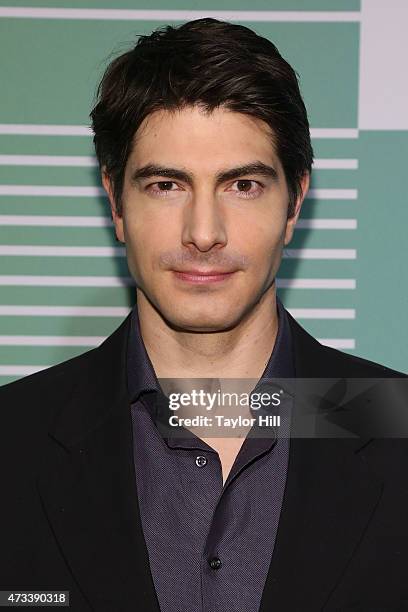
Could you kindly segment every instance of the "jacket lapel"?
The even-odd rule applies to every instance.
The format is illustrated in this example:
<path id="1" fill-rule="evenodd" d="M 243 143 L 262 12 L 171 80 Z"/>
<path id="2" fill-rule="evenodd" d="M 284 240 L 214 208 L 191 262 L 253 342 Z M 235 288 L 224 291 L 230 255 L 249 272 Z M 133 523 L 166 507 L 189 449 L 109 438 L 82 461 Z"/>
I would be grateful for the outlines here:
<path id="1" fill-rule="evenodd" d="M 62 401 L 57 411 L 58 415 L 49 432 L 43 468 L 38 478 L 38 487 L 43 506 L 56 538 L 76 583 L 92 608 L 103 611 L 130 610 L 142 603 L 146 612 L 158 612 L 159 608 L 149 567 L 148 556 L 140 520 L 133 460 L 132 431 L 126 377 L 126 350 L 130 316 L 120 326 L 101 346 L 72 361 L 67 367 L 67 384 L 77 381 L 72 389 L 61 389 L 57 392 Z"/>
<path id="2" fill-rule="evenodd" d="M 290 454 L 287 481 L 276 541 L 259 612 L 268 612 L 273 608 L 281 611 L 304 610 L 321 610 L 330 596 L 352 556 L 381 496 L 383 484 L 365 465 L 361 458 L 364 452 L 358 452 L 368 441 L 352 438 L 322 438 L 316 439 L 293 437 L 290 442 Z M 345 370 L 346 362 L 327 351 L 288 314 L 290 320 L 295 352 L 297 378 L 336 378 L 356 375 Z M 295 408 L 294 423 L 297 416 Z"/>

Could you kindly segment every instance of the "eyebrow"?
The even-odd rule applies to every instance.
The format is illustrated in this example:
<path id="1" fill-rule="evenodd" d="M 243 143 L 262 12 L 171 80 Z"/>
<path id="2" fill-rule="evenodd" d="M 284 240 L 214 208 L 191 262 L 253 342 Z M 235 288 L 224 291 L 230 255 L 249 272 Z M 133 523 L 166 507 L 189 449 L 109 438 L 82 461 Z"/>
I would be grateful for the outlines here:
<path id="1" fill-rule="evenodd" d="M 256 161 L 244 165 L 220 171 L 216 175 L 216 186 L 228 180 L 236 179 L 245 175 L 256 175 L 269 177 L 276 181 L 278 180 L 278 175 L 276 169 L 260 161 Z M 134 169 L 131 175 L 131 179 L 132 184 L 137 182 L 140 178 L 149 178 L 153 176 L 162 176 L 186 182 L 190 187 L 193 183 L 193 174 L 181 169 L 162 166 L 154 164 L 148 164 L 142 167 Z"/>

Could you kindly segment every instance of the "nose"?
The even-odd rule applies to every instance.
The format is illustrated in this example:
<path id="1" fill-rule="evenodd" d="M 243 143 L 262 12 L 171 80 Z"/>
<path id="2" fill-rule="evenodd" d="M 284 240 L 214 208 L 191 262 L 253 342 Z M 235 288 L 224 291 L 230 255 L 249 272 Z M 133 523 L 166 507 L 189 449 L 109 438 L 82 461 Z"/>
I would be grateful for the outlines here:
<path id="1" fill-rule="evenodd" d="M 186 208 L 184 212 L 182 234 L 182 242 L 184 246 L 189 247 L 193 246 L 197 249 L 203 252 L 209 251 L 216 246 L 221 247 L 227 245 L 227 233 L 225 225 L 225 220 L 219 203 L 214 196 L 207 193 L 206 192 L 195 196 Z"/>

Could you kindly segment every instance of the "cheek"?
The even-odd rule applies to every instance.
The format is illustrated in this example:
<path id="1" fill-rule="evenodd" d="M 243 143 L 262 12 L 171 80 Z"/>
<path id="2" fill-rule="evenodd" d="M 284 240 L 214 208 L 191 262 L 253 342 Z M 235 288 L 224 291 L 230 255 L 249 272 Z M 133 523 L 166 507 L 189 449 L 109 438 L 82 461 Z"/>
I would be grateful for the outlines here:
<path id="1" fill-rule="evenodd" d="M 285 234 L 286 224 L 285 220 L 276 216 L 271 215 L 248 219 L 239 227 L 234 228 L 234 242 L 242 247 L 244 251 L 252 253 L 254 258 L 258 261 L 267 258 L 281 248 L 283 244 Z"/>
<path id="2" fill-rule="evenodd" d="M 157 261 L 161 253 L 168 250 L 173 250 L 179 246 L 174 231 L 174 218 L 171 224 L 169 219 L 164 219 L 163 215 L 153 214 L 151 211 L 139 209 L 136 214 L 128 215 L 124 226 L 127 249 L 128 262 L 132 264 L 132 268 L 138 270 L 144 275 L 148 275 L 157 269 L 158 265 Z"/>

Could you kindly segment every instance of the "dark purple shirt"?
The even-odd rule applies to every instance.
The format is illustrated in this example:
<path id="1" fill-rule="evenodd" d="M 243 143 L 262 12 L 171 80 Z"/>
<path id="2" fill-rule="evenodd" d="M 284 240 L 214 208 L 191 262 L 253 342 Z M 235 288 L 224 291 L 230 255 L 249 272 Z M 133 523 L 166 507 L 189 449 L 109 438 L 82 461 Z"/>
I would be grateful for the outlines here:
<path id="1" fill-rule="evenodd" d="M 127 362 L 128 385 L 132 418 L 136 479 L 142 526 L 148 552 L 150 567 L 161 611 L 168 612 L 258 612 L 274 546 L 286 480 L 289 450 L 290 407 L 280 406 L 281 422 L 277 436 L 252 437 L 254 426 L 245 439 L 224 485 L 222 481 L 222 470 L 218 452 L 192 433 L 186 438 L 164 436 L 156 426 L 157 410 L 156 398 L 166 401 L 141 337 L 136 303 L 132 310 Z M 289 323 L 284 306 L 277 300 L 279 323 L 276 341 L 266 368 L 254 391 L 258 390 L 262 378 L 295 378 L 293 349 Z"/>

